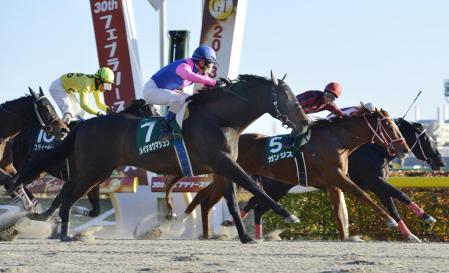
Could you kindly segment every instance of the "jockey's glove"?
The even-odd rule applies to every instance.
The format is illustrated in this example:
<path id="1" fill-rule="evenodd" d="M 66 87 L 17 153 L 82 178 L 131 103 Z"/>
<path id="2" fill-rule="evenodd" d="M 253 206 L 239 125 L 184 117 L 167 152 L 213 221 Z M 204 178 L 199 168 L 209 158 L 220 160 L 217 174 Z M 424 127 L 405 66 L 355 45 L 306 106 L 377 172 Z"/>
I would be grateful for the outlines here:
<path id="1" fill-rule="evenodd" d="M 62 118 L 62 121 L 67 124 L 73 119 L 73 117 L 71 113 L 65 113 Z"/>
<path id="2" fill-rule="evenodd" d="M 219 78 L 216 82 L 216 87 L 227 86 L 228 86 L 232 84 L 230 79 L 224 78 Z"/>

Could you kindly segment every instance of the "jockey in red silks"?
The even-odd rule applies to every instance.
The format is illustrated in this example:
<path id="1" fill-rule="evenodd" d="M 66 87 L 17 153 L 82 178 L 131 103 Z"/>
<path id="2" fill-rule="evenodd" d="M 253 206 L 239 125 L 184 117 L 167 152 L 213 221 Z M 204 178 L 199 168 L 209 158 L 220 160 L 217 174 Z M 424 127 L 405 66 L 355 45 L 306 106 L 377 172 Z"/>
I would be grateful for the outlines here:
<path id="1" fill-rule="evenodd" d="M 327 84 L 324 91 L 314 91 L 316 90 L 307 91 L 296 96 L 299 103 L 302 107 L 306 114 L 315 113 L 325 110 L 327 110 L 339 117 L 345 116 L 345 114 L 338 108 L 334 102 L 334 100 L 340 96 L 342 92 L 342 89 L 340 84 L 336 82 L 332 82 Z"/>

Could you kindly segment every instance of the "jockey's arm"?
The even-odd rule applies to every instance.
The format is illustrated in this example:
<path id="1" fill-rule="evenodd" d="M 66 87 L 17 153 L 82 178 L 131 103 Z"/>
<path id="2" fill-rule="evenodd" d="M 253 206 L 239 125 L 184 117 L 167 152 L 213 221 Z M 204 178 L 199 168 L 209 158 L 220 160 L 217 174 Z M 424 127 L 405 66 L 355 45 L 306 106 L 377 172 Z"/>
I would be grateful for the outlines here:
<path id="1" fill-rule="evenodd" d="M 206 75 L 201 75 L 194 73 L 189 65 L 185 63 L 182 64 L 181 64 L 176 68 L 176 72 L 179 76 L 185 80 L 195 83 L 199 83 L 207 85 L 214 86 L 216 85 L 216 80 L 211 78 Z"/>
<path id="2" fill-rule="evenodd" d="M 104 103 L 104 98 L 102 92 L 98 91 L 93 91 L 93 93 L 94 99 L 96 104 L 99 109 L 106 113 L 109 107 Z"/>
<path id="3" fill-rule="evenodd" d="M 88 105 L 88 98 L 89 92 L 84 90 L 83 91 L 79 91 L 80 99 L 80 107 L 87 112 L 93 115 L 97 115 L 98 111 L 95 110 Z"/>
<path id="4" fill-rule="evenodd" d="M 336 105 L 335 103 L 328 103 L 325 107 L 324 109 L 329 111 L 335 115 L 339 117 L 342 117 L 346 115 L 346 114 L 339 109 Z"/>

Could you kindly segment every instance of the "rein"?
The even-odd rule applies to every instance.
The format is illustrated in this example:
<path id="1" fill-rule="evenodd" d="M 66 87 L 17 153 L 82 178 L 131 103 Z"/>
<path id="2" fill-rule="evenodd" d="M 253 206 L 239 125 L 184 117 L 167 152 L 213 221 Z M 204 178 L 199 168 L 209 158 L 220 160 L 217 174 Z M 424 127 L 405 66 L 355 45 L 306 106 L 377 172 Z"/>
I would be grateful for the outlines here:
<path id="1" fill-rule="evenodd" d="M 366 117 L 364 113 L 363 117 L 370 130 L 372 131 L 373 135 L 371 141 L 372 142 L 374 142 L 375 137 L 376 138 L 382 142 L 385 146 L 387 149 L 388 153 L 392 156 L 395 154 L 391 152 L 391 149 L 395 147 L 393 146 L 394 142 L 400 141 L 402 144 L 405 140 L 404 138 L 392 139 L 382 124 L 382 121 L 386 120 L 388 118 L 382 118 L 384 119 L 377 118 L 376 127 L 376 129 L 373 128 Z"/>

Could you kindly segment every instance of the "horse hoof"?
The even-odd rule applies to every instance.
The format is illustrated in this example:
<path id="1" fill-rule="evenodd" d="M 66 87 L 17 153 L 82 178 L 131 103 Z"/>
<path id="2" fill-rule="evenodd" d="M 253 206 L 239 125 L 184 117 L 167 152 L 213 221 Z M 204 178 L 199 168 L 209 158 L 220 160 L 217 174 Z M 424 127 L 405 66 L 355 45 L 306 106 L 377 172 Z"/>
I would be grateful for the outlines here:
<path id="1" fill-rule="evenodd" d="M 245 238 L 241 238 L 241 243 L 246 244 L 255 243 L 257 242 L 253 240 L 250 236 L 246 235 L 246 236 L 243 237 Z"/>
<path id="2" fill-rule="evenodd" d="M 436 219 L 430 215 L 426 213 L 424 213 L 422 217 L 422 219 L 425 223 L 432 224 L 436 222 Z"/>
<path id="3" fill-rule="evenodd" d="M 392 228 L 394 228 L 398 226 L 398 224 L 395 220 L 391 218 L 390 220 L 386 222 L 387 227 L 391 229 Z"/>
<path id="4" fill-rule="evenodd" d="M 222 226 L 228 227 L 233 226 L 234 226 L 234 222 L 231 220 L 226 220 L 222 222 L 221 225 Z"/>
<path id="5" fill-rule="evenodd" d="M 43 214 L 35 213 L 29 213 L 28 215 L 27 213 L 27 218 L 29 218 L 31 220 L 40 221 L 44 221 L 48 220 L 49 217 Z"/>
<path id="6" fill-rule="evenodd" d="M 63 236 L 61 234 L 60 241 L 63 242 L 71 242 L 76 240 L 75 238 L 67 235 Z"/>
<path id="7" fill-rule="evenodd" d="M 415 235 L 411 233 L 408 235 L 408 239 L 410 242 L 421 243 L 423 242 Z"/>
<path id="8" fill-rule="evenodd" d="M 285 218 L 284 217 L 284 222 L 286 223 L 295 224 L 293 223 L 298 223 L 300 222 L 299 217 L 298 219 L 295 215 L 291 215 L 289 216 Z"/>

